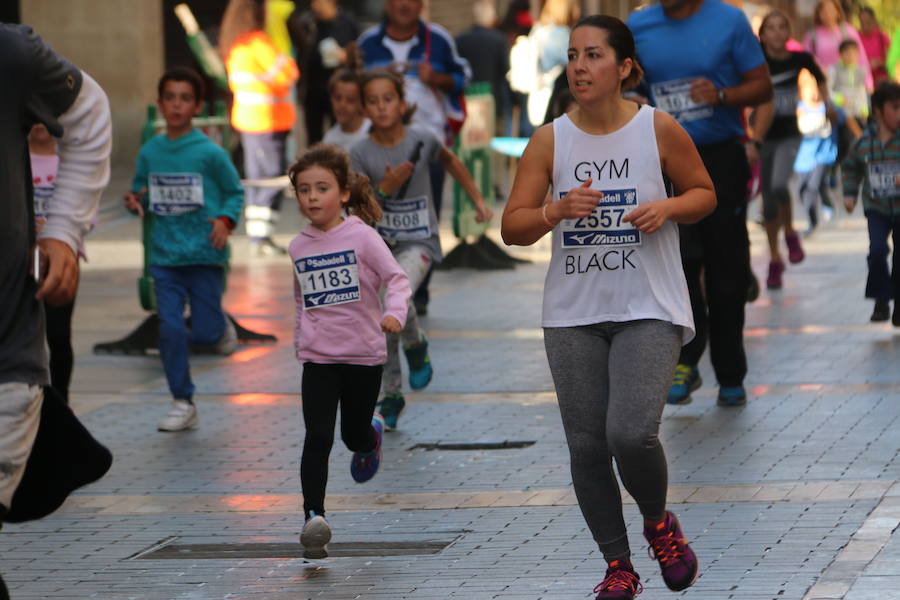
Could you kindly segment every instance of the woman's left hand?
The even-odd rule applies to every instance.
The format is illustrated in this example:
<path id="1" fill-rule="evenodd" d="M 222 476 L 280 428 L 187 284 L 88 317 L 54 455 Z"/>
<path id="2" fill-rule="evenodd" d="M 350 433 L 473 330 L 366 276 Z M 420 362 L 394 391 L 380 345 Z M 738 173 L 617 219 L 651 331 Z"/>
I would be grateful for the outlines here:
<path id="1" fill-rule="evenodd" d="M 653 233 L 659 230 L 669 218 L 671 213 L 670 203 L 671 199 L 667 198 L 665 199 L 646 203 L 640 205 L 627 214 L 622 220 L 633 224 L 637 229 L 643 233 Z"/>

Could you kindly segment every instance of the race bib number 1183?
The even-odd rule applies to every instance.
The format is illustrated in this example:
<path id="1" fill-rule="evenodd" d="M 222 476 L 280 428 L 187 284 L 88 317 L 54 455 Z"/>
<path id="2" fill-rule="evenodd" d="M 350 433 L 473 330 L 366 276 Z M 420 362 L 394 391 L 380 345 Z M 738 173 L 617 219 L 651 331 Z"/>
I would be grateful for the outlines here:
<path id="1" fill-rule="evenodd" d="M 360 292 L 357 259 L 353 250 L 337 252 L 300 258 L 294 261 L 295 271 L 301 290 L 303 301 L 303 308 L 307 310 L 360 301 Z"/>

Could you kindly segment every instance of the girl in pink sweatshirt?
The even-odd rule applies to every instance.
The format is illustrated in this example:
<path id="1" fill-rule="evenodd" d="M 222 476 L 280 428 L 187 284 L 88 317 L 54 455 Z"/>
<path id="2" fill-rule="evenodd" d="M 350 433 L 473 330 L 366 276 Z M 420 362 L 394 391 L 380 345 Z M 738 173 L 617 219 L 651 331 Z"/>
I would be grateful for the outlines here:
<path id="1" fill-rule="evenodd" d="M 408 278 L 379 234 L 370 225 L 380 220 L 383 214 L 366 177 L 350 171 L 348 155 L 337 146 L 317 145 L 307 151 L 288 171 L 301 211 L 311 222 L 288 246 L 295 273 L 296 322 L 294 339 L 297 358 L 303 365 L 302 384 L 303 414 L 306 432 L 301 462 L 301 481 L 304 500 L 305 523 L 300 538 L 306 558 L 325 558 L 332 531 L 324 516 L 324 501 L 328 470 L 328 458 L 333 444 L 337 407 L 341 407 L 341 438 L 353 454 L 350 473 L 359 484 L 369 480 L 377 473 L 381 458 L 381 442 L 384 426 L 381 416 L 374 412 L 387 353 L 384 333 L 399 333 L 407 316 L 407 304 L 411 293 Z M 385 287 L 383 307 L 379 295 Z"/>

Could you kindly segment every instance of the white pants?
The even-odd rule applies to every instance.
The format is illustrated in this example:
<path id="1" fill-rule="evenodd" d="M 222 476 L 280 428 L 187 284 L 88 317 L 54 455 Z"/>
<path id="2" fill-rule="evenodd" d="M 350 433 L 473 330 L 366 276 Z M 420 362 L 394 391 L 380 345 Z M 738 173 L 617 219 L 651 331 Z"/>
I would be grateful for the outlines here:
<path id="1" fill-rule="evenodd" d="M 406 348 L 418 345 L 424 338 L 419 328 L 417 314 L 411 298 L 408 303 L 408 314 L 406 322 L 400 334 L 387 334 L 386 338 L 387 346 L 387 359 L 384 367 L 383 386 L 385 394 L 400 393 L 402 388 L 402 380 L 401 363 L 399 352 L 401 343 Z M 407 275 L 413 292 L 419 287 L 427 274 L 432 263 L 431 257 L 427 250 L 413 246 L 393 254 L 395 259 Z"/>
<path id="2" fill-rule="evenodd" d="M 13 496 L 23 476 L 26 464 L 31 452 L 38 430 L 43 399 L 43 389 L 39 386 L 32 386 L 22 383 L 0 383 L 0 506 L 10 507 Z"/>

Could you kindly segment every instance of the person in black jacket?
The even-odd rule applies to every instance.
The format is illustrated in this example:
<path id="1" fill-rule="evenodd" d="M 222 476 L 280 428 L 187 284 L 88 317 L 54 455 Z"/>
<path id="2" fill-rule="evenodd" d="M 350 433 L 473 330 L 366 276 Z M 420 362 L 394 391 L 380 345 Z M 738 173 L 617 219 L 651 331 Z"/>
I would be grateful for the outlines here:
<path id="1" fill-rule="evenodd" d="M 340 10 L 336 0 L 312 0 L 308 11 L 295 10 L 288 19 L 288 29 L 302 75 L 298 81 L 298 98 L 302 100 L 309 146 L 321 141 L 325 131 L 324 118 L 328 118 L 329 124 L 334 121 L 328 91 L 328 81 L 338 67 L 356 64 L 354 42 L 360 33 L 359 25 L 352 17 Z"/>

